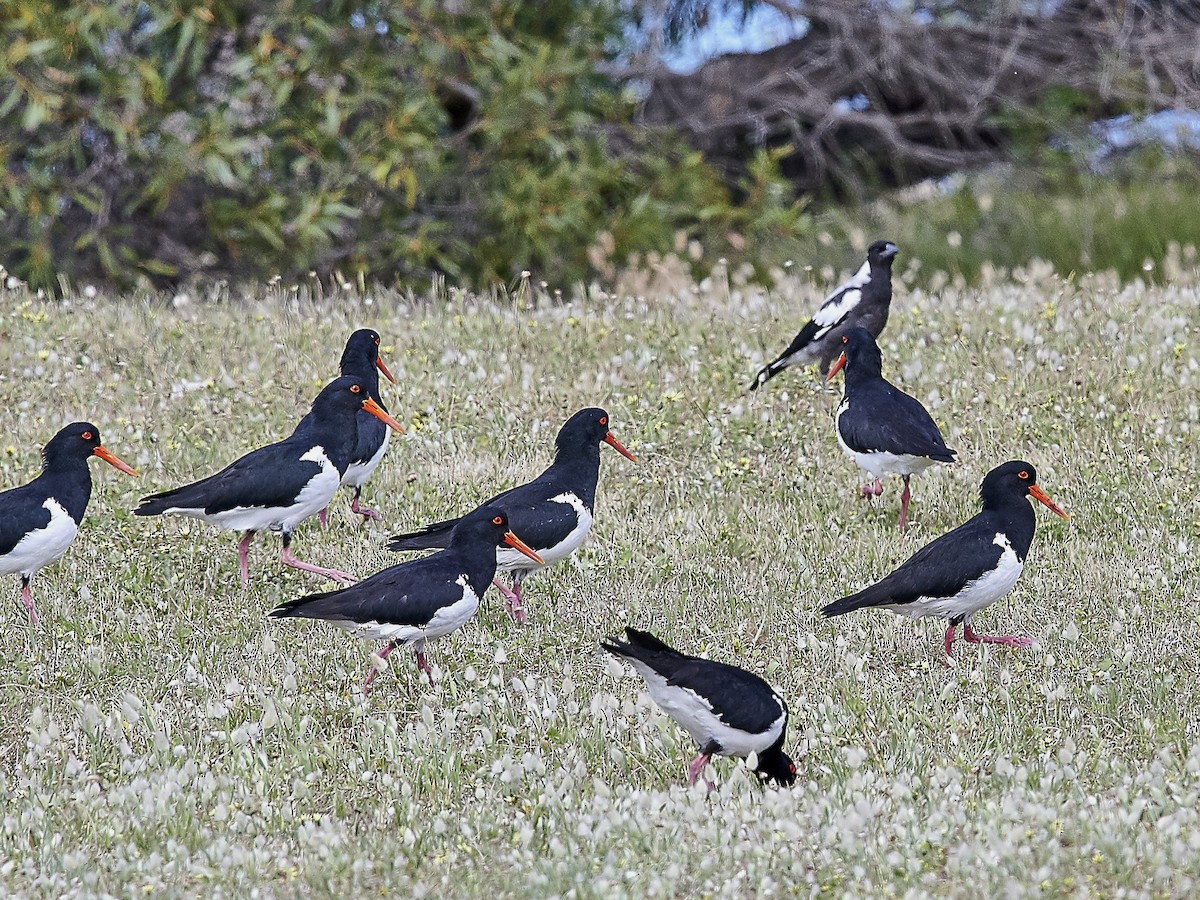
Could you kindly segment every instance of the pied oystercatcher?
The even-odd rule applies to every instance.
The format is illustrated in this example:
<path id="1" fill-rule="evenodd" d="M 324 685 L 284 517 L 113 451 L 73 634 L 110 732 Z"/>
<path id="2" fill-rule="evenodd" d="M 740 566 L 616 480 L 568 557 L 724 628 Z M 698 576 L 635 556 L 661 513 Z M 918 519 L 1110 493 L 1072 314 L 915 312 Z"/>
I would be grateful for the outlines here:
<path id="1" fill-rule="evenodd" d="M 513 528 L 537 553 L 544 562 L 535 562 L 512 549 L 498 549 L 498 569 L 512 573 L 513 584 L 511 592 L 497 578 L 494 583 L 505 597 L 505 605 L 515 622 L 524 623 L 527 617 L 522 603 L 521 584 L 526 576 L 545 565 L 568 558 L 583 542 L 591 529 L 600 462 L 599 442 L 606 442 L 631 461 L 637 460 L 610 432 L 608 412 L 599 408 L 586 408 L 573 415 L 561 428 L 556 438 L 556 452 L 553 464 L 534 480 L 504 492 L 486 501 L 484 506 L 501 505 L 509 515 Z M 459 518 L 430 524 L 420 531 L 393 536 L 387 548 L 396 551 L 444 548 Z"/>
<path id="2" fill-rule="evenodd" d="M 839 339 L 844 349 L 827 375 L 827 381 L 845 368 L 845 391 L 835 415 L 835 430 L 839 444 L 862 470 L 873 476 L 874 482 L 863 487 L 862 496 L 880 496 L 883 492 L 881 477 L 885 473 L 899 474 L 904 482 L 899 523 L 902 532 L 906 527 L 910 493 L 909 477 L 923 471 L 935 462 L 953 462 L 957 453 L 947 448 L 937 426 L 919 401 L 896 388 L 882 377 L 882 357 L 874 338 L 865 329 L 854 327 Z"/>
<path id="3" fill-rule="evenodd" d="M 688 766 L 688 784 L 695 784 L 713 755 L 745 757 L 752 753 L 757 754 L 756 772 L 764 778 L 789 786 L 796 779 L 796 766 L 783 750 L 788 714 L 786 704 L 762 678 L 738 667 L 682 654 L 648 633 L 626 626 L 626 641 L 611 637 L 601 642 L 601 648 L 628 661 L 645 681 L 652 699 L 699 744 L 699 754 Z M 709 791 L 715 786 L 704 776 Z"/>
<path id="4" fill-rule="evenodd" d="M 1012 635 L 982 636 L 973 631 L 969 622 L 975 613 L 1006 595 L 1018 580 L 1034 536 L 1036 517 L 1025 497 L 1029 495 L 1066 520 L 1070 517 L 1037 485 L 1034 467 L 1025 461 L 1009 461 L 993 469 L 983 479 L 980 491 L 983 510 L 964 524 L 931 542 L 876 584 L 824 607 L 821 613 L 828 618 L 863 608 L 885 608 L 912 618 L 934 616 L 949 620 L 944 642 L 945 654 L 950 657 L 957 625 L 964 624 L 964 637 L 969 642 L 995 643 L 1021 648 L 1034 644 L 1031 639 Z"/>
<path id="5" fill-rule="evenodd" d="M 335 493 L 352 456 L 357 441 L 355 415 L 362 408 L 403 434 L 403 427 L 372 401 L 364 383 L 351 376 L 342 376 L 329 383 L 313 402 L 309 419 L 284 440 L 250 452 L 216 474 L 191 484 L 145 497 L 133 513 L 143 516 L 173 514 L 195 517 L 226 530 L 245 531 L 238 548 L 242 585 L 248 585 L 248 549 L 255 533 L 266 528 L 282 535 L 281 561 L 288 566 L 348 582 L 354 577 L 337 570 L 323 568 L 295 559 L 290 550 L 291 535 L 300 522 L 325 508 Z"/>
<path id="6" fill-rule="evenodd" d="M 269 615 L 276 618 L 297 617 L 325 620 L 361 639 L 390 641 L 378 655 L 384 659 L 400 645 L 413 645 L 418 667 L 433 682 L 432 671 L 423 655 L 426 642 L 457 630 L 472 618 L 496 570 L 496 547 L 506 546 L 540 564 L 542 559 L 510 530 L 508 517 L 499 507 L 485 506 L 463 517 L 452 531 L 444 551 L 393 566 L 349 587 L 334 591 L 308 595 L 275 608 Z M 362 687 L 368 693 L 377 670 L 373 664 Z"/>
<path id="7" fill-rule="evenodd" d="M 352 512 L 362 516 L 365 521 L 369 519 L 379 521 L 383 517 L 377 512 L 360 505 L 361 489 L 381 462 L 390 442 L 390 429 L 379 419 L 364 409 L 356 413 L 357 431 L 357 442 L 350 462 L 341 478 L 340 485 L 352 487 L 354 491 L 351 506 Z M 380 335 L 372 329 L 358 329 L 348 338 L 340 362 L 340 374 L 357 377 L 366 386 L 369 396 L 380 409 L 387 411 L 379 392 L 379 372 L 395 385 L 396 380 L 380 356 Z M 322 527 L 326 525 L 327 509 L 322 509 L 318 514 Z M 311 412 L 300 422 L 303 427 L 311 418 Z"/>
<path id="8" fill-rule="evenodd" d="M 43 470 L 31 483 L 0 493 L 0 575 L 20 573 L 22 585 L 21 599 L 27 611 L 31 624 L 38 625 L 38 619 L 31 589 L 33 575 L 62 556 L 74 540 L 90 499 L 92 483 L 87 461 L 95 455 L 124 473 L 137 476 L 137 472 L 103 446 L 96 425 L 77 421 L 63 428 L 43 447 Z"/>
<path id="9" fill-rule="evenodd" d="M 805 366 L 819 361 L 822 372 L 826 372 L 841 351 L 840 337 L 850 328 L 856 326 L 864 327 L 877 338 L 887 323 L 892 295 L 891 276 L 892 262 L 899 250 L 893 242 L 880 240 L 869 245 L 866 261 L 854 275 L 827 297 L 812 318 L 795 337 L 790 345 L 773 361 L 759 371 L 749 389 L 755 390 L 784 369 L 794 365 Z"/>

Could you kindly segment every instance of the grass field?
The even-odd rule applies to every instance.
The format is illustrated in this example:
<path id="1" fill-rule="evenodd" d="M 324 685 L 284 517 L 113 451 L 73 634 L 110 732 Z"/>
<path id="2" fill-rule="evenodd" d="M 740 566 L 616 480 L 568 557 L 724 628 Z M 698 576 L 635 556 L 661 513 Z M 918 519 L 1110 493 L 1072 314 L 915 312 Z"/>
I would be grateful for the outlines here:
<path id="1" fill-rule="evenodd" d="M 16 486 L 37 472 L 39 446 L 68 420 L 96 421 L 108 447 L 142 472 L 139 480 L 94 463 L 96 490 L 80 537 L 64 558 L 33 581 L 43 625 L 28 627 L 15 577 L 4 579 L 0 737 L 0 893 L 9 896 L 829 896 L 1193 896 L 1200 888 L 1200 634 L 1197 605 L 1200 275 L 1187 272 L 1166 288 L 1119 287 L 1113 278 L 1028 271 L 985 289 L 899 290 L 883 345 L 886 376 L 925 402 L 961 459 L 915 480 L 909 533 L 897 535 L 898 480 L 874 506 L 856 498 L 861 475 L 835 444 L 831 416 L 839 394 L 819 390 L 811 373 L 787 372 L 753 396 L 744 390 L 758 366 L 787 342 L 824 291 L 803 277 L 768 291 L 718 276 L 697 286 L 661 281 L 638 296 L 600 296 L 557 305 L 528 291 L 503 302 L 455 295 L 418 303 L 392 292 L 336 292 L 320 298 L 278 284 L 253 295 L 152 299 L 77 296 L 60 305 L 0 287 L 0 486 Z M 361 324 L 379 329 L 398 386 L 383 389 L 390 409 L 405 426 L 363 497 L 387 519 L 362 529 L 340 493 L 327 532 L 306 523 L 293 544 L 299 557 L 366 575 L 400 559 L 381 548 L 386 535 L 455 512 L 542 469 L 561 421 L 581 406 L 602 404 L 638 465 L 604 447 L 596 526 L 579 558 L 526 581 L 529 626 L 513 626 L 493 591 L 473 623 L 429 648 L 440 683 L 432 690 L 399 651 L 366 700 L 359 691 L 369 647 L 323 624 L 265 619 L 273 605 L 329 583 L 279 566 L 277 538 L 260 538 L 251 551 L 251 587 L 239 588 L 234 536 L 182 519 L 134 519 L 138 496 L 192 480 L 287 432 L 335 369 L 345 337 Z M 879 577 L 925 542 L 975 513 L 981 475 L 1008 458 L 1027 458 L 1071 522 L 1038 507 L 1039 532 L 1017 590 L 975 620 L 980 631 L 1035 635 L 1041 646 L 1029 651 L 959 646 L 953 667 L 942 666 L 940 625 L 869 611 L 825 622 L 818 607 Z M 763 789 L 740 762 L 716 762 L 712 795 L 682 782 L 694 746 L 649 700 L 638 678 L 601 654 L 596 641 L 630 622 L 680 647 L 751 668 L 775 684 L 793 711 L 787 746 L 801 774 L 793 790 Z"/>

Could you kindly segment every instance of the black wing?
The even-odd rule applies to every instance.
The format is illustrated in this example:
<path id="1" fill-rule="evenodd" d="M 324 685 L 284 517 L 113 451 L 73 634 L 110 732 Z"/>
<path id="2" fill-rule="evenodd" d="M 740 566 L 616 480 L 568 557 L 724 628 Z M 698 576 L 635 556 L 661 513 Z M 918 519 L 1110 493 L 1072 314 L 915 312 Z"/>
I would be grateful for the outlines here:
<path id="1" fill-rule="evenodd" d="M 327 620 L 342 620 L 416 626 L 425 626 L 438 611 L 463 598 L 465 577 L 462 566 L 453 564 L 453 555 L 436 554 L 391 567 L 348 587 L 334 591 L 310 594 L 281 605 L 268 613 L 272 617 L 299 617 Z"/>
<path id="2" fill-rule="evenodd" d="M 626 627 L 627 642 L 610 637 L 600 646 L 610 653 L 640 661 L 665 678 L 668 684 L 684 688 L 704 698 L 718 717 L 730 727 L 756 734 L 764 732 L 777 720 L 784 709 L 770 686 L 758 676 L 738 667 L 681 654 L 649 633 Z"/>
<path id="3" fill-rule="evenodd" d="M 43 506 L 47 498 L 44 491 L 39 490 L 31 483 L 0 493 L 0 556 L 8 554 L 30 532 L 47 526 L 51 519 L 51 512 Z"/>
<path id="4" fill-rule="evenodd" d="M 896 388 L 884 379 L 863 386 L 855 395 L 846 411 L 838 417 L 838 426 L 842 439 L 851 449 L 861 452 L 882 451 L 897 454 L 908 454 L 948 462 L 954 462 L 955 453 L 947 448 L 936 424 L 920 402 Z"/>
<path id="5" fill-rule="evenodd" d="M 205 479 L 174 489 L 146 496 L 134 511 L 135 515 L 157 515 L 171 508 L 199 508 L 210 515 L 239 507 L 275 508 L 291 506 L 303 488 L 322 469 L 318 463 L 300 458 L 307 450 L 303 445 L 289 439 L 251 452 L 237 460 L 225 469 Z M 300 426 L 294 434 L 301 434 Z"/>
<path id="6" fill-rule="evenodd" d="M 830 617 L 859 609 L 883 605 L 900 605 L 913 602 L 921 598 L 945 598 L 955 596 L 969 583 L 995 567 L 1004 551 L 995 542 L 997 527 L 984 512 L 928 544 L 877 583 L 822 608 L 823 616 Z"/>

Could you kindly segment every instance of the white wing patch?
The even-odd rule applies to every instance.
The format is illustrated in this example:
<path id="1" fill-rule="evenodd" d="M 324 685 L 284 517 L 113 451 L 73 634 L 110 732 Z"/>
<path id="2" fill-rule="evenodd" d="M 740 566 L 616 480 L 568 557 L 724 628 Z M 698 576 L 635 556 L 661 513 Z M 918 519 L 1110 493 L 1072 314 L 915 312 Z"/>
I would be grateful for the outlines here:
<path id="1" fill-rule="evenodd" d="M 853 288 L 847 290 L 839 296 L 826 302 L 817 312 L 812 319 L 820 328 L 817 337 L 819 337 L 840 323 L 859 303 L 862 297 L 861 289 Z"/>
<path id="2" fill-rule="evenodd" d="M 478 609 L 480 598 L 471 588 L 464 574 L 455 581 L 464 590 L 461 598 L 439 609 L 425 626 L 407 625 L 374 621 L 360 622 L 348 620 L 329 620 L 330 624 L 349 632 L 353 637 L 366 640 L 385 640 L 411 644 L 444 636 L 462 627 L 474 616 Z"/>
<path id="3" fill-rule="evenodd" d="M 1023 563 L 1017 556 L 1006 536 L 998 532 L 992 542 L 1003 549 L 996 567 L 970 582 L 956 596 L 941 598 L 921 598 L 910 603 L 886 607 L 902 615 L 915 618 L 931 615 L 948 619 L 962 617 L 967 618 L 1010 592 L 1018 580 L 1023 569 Z"/>
<path id="4" fill-rule="evenodd" d="M 763 734 L 754 734 L 730 727 L 715 714 L 707 700 L 691 690 L 677 685 L 670 685 L 664 677 L 647 665 L 636 659 L 625 658 L 645 679 L 650 696 L 660 708 L 686 731 L 701 748 L 712 739 L 722 746 L 722 755 L 745 757 L 751 752 L 762 753 L 777 741 L 786 723 L 786 710 Z"/>
<path id="5" fill-rule="evenodd" d="M 49 497 L 41 506 L 50 512 L 50 521 L 46 526 L 28 533 L 6 554 L 0 557 L 0 574 L 20 574 L 30 576 L 63 555 L 77 535 L 78 526 L 61 504 Z"/>

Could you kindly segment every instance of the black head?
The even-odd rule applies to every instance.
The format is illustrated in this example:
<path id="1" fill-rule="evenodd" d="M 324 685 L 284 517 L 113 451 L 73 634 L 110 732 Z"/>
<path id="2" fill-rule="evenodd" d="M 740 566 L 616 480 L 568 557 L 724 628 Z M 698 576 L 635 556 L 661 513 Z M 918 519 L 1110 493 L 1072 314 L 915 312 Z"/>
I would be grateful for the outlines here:
<path id="1" fill-rule="evenodd" d="M 544 561 L 510 530 L 508 516 L 501 508 L 494 506 L 485 506 L 477 509 L 462 518 L 455 527 L 451 536 L 451 545 L 467 543 L 479 543 L 489 547 L 507 546 L 518 550 L 541 565 Z"/>
<path id="2" fill-rule="evenodd" d="M 780 741 L 759 755 L 755 772 L 766 781 L 773 781 L 782 786 L 791 786 L 795 781 L 797 776 L 795 763 L 782 749 L 782 735 Z"/>
<path id="3" fill-rule="evenodd" d="M 825 381 L 831 380 L 844 366 L 848 381 L 865 377 L 879 377 L 882 373 L 882 357 L 881 352 L 873 336 L 864 328 L 856 326 L 846 331 L 839 339 L 842 345 L 842 354 L 830 369 Z"/>
<path id="4" fill-rule="evenodd" d="M 606 411 L 600 408 L 586 408 L 572 415 L 560 430 L 556 438 L 556 450 L 560 452 L 595 447 L 601 442 L 608 443 L 628 459 L 636 462 L 636 458 L 613 436 L 609 429 L 609 417 Z"/>
<path id="5" fill-rule="evenodd" d="M 868 248 L 867 257 L 872 267 L 881 267 L 890 268 L 893 259 L 899 253 L 898 248 L 893 242 L 885 240 L 874 241 Z"/>
<path id="6" fill-rule="evenodd" d="M 368 388 L 362 380 L 353 376 L 339 376 L 324 387 L 312 404 L 312 415 L 314 419 L 327 421 L 332 419 L 336 422 L 340 418 L 353 422 L 353 416 L 359 409 L 363 409 L 375 416 L 400 433 L 404 433 L 404 428 L 375 402 L 370 398 Z"/>
<path id="7" fill-rule="evenodd" d="M 1033 466 L 1026 461 L 1016 460 L 1007 462 L 991 470 L 984 478 L 981 485 L 980 493 L 984 509 L 1000 507 L 1019 499 L 1031 496 L 1065 519 L 1070 517 L 1038 486 L 1036 472 Z"/>
<path id="8" fill-rule="evenodd" d="M 138 475 L 136 471 L 120 460 L 103 446 L 98 429 L 95 425 L 85 422 L 75 422 L 64 427 L 44 446 L 42 454 L 45 467 L 49 467 L 66 462 L 74 462 L 87 459 L 92 456 L 97 456 L 127 474 Z"/>
<path id="9" fill-rule="evenodd" d="M 352 334 L 347 341 L 341 360 L 341 371 L 346 372 L 347 368 L 361 370 L 377 368 L 392 382 L 397 382 L 380 357 L 380 335 L 372 329 L 359 329 Z"/>

